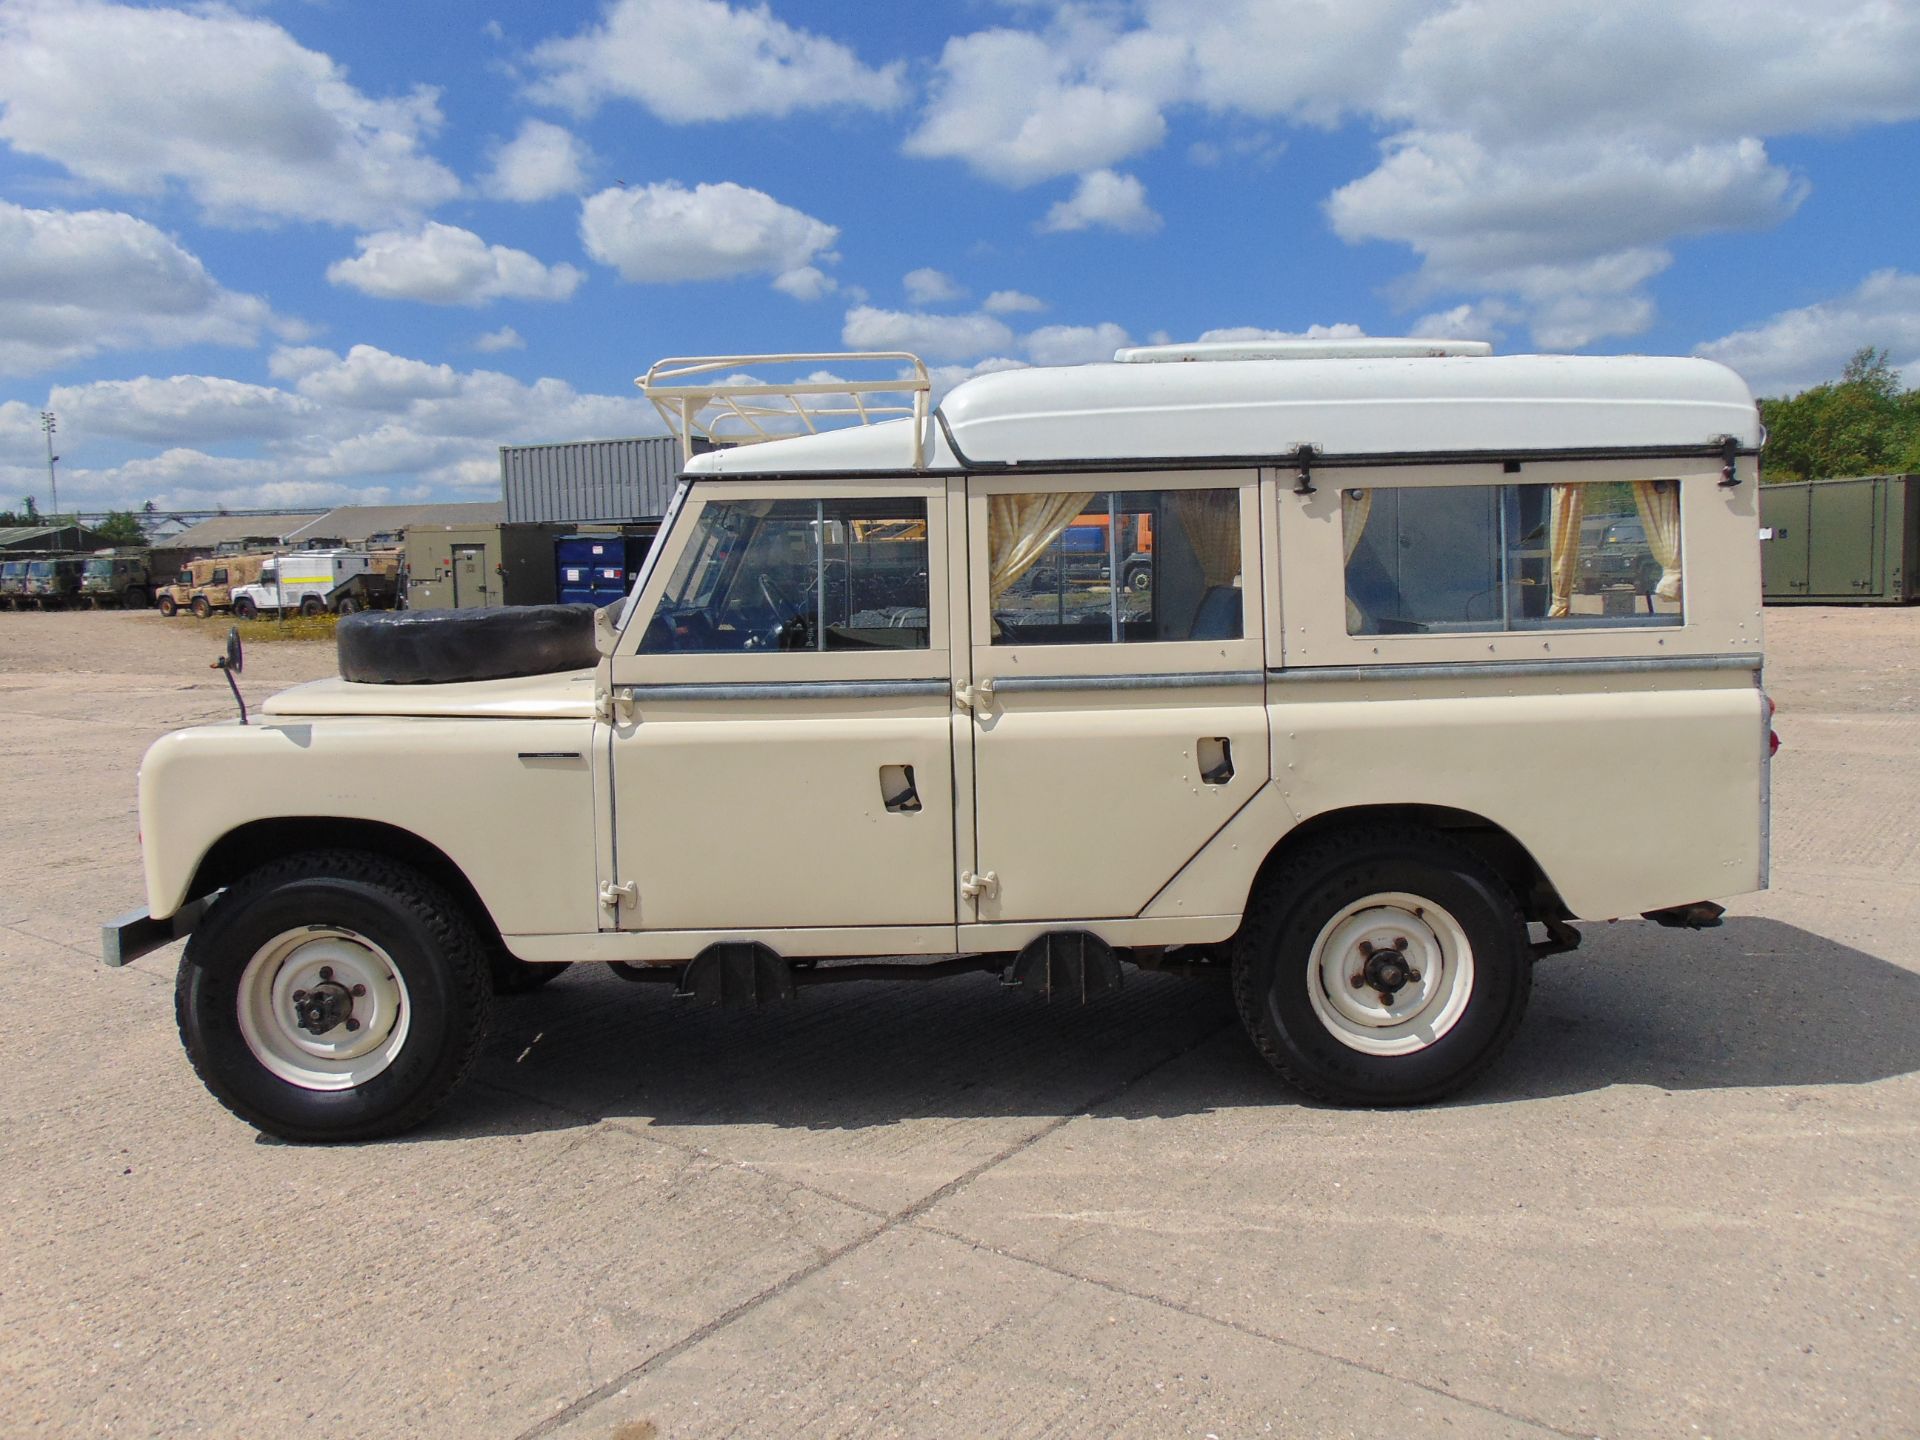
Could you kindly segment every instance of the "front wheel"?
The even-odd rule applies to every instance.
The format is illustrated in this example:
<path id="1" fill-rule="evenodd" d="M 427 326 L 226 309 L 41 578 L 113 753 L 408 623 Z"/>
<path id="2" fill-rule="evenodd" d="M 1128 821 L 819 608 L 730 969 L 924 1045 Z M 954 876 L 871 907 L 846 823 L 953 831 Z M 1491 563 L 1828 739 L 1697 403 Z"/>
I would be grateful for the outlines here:
<path id="1" fill-rule="evenodd" d="M 271 1135 L 298 1142 L 359 1141 L 397 1133 L 419 1122 L 445 1099 L 467 1071 L 479 1048 L 491 999 L 487 955 L 466 916 L 446 893 L 412 870 L 371 854 L 324 850 L 266 864 L 220 896 L 189 940 L 175 987 L 179 1031 L 195 1070 L 214 1096 L 233 1113 Z"/>
<path id="2" fill-rule="evenodd" d="M 235 617 L 240 620 L 252 620 L 256 618 L 258 613 L 257 605 L 250 599 L 242 598 L 235 600 L 233 608 Z"/>
<path id="3" fill-rule="evenodd" d="M 299 604 L 299 612 L 302 617 L 312 618 L 325 613 L 326 607 L 324 601 L 314 595 L 306 595 Z"/>
<path id="4" fill-rule="evenodd" d="M 1295 857 L 1264 883 L 1235 944 L 1234 991 L 1243 1022 L 1264 1057 L 1299 1090 L 1331 1103 L 1370 1106 L 1412 1105 L 1435 1101 L 1469 1083 L 1494 1062 L 1518 1029 L 1530 994 L 1532 973 L 1525 922 L 1507 885 L 1471 852 L 1438 834 L 1406 827 L 1385 826 L 1332 836 Z"/>
<path id="5" fill-rule="evenodd" d="M 176 614 L 178 607 L 177 603 L 171 595 L 162 595 L 157 603 L 159 611 L 164 618 L 171 618 Z"/>

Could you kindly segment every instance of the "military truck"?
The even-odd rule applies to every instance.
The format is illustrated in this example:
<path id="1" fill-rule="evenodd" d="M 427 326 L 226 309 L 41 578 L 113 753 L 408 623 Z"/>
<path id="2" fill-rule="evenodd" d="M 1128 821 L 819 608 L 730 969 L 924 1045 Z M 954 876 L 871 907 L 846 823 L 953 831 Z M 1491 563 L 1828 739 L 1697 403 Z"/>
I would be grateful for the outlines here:
<path id="1" fill-rule="evenodd" d="M 28 565 L 25 598 L 33 607 L 43 610 L 59 610 L 78 603 L 85 562 L 84 556 L 62 555 L 30 561 Z"/>
<path id="2" fill-rule="evenodd" d="M 22 609 L 29 608 L 27 597 L 28 568 L 33 561 L 42 557 L 39 552 L 16 553 L 0 562 L 0 609 Z"/>
<path id="3" fill-rule="evenodd" d="M 152 594 L 148 551 L 144 549 L 115 550 L 103 549 L 93 553 L 85 562 L 78 600 L 84 608 L 148 609 Z"/>
<path id="4" fill-rule="evenodd" d="M 672 990 L 683 1008 L 789 1005 L 837 981 L 964 976 L 1058 1005 L 1100 1002 L 1135 968 L 1225 979 L 1255 1051 L 1287 1082 L 1322 1101 L 1376 1107 L 1432 1103 L 1483 1076 L 1520 1029 L 1538 960 L 1579 945 L 1577 922 L 1637 916 L 1671 928 L 1718 924 L 1721 898 L 1767 887 L 1772 706 L 1762 687 L 1757 407 L 1739 376 L 1702 358 L 1510 356 L 1467 341 L 1358 341 L 1144 347 L 1107 364 L 1007 371 L 966 380 L 931 411 L 928 372 L 910 355 L 707 357 L 657 364 L 645 390 L 685 438 L 689 458 L 660 537 L 609 629 L 588 606 L 356 615 L 339 626 L 340 674 L 269 698 L 258 715 L 161 737 L 138 770 L 147 906 L 104 927 L 109 965 L 186 936 L 172 1012 L 197 1073 L 220 1102 L 260 1130 L 298 1141 L 362 1140 L 415 1125 L 450 1093 L 481 1051 L 494 994 L 529 989 L 581 961 Z M 901 419 L 694 453 L 696 416 L 767 403 L 766 370 L 784 361 L 842 376 L 864 361 L 913 398 Z M 1153 583 L 1039 608 L 1010 600 L 1082 514 L 1153 519 Z M 1588 491 L 1624 484 L 1647 514 L 1647 543 L 1670 577 L 1646 613 L 1618 614 L 1578 589 Z M 1715 1014 L 1665 1017 L 1718 1044 Z M 916 560 L 844 537 L 886 533 Z"/>

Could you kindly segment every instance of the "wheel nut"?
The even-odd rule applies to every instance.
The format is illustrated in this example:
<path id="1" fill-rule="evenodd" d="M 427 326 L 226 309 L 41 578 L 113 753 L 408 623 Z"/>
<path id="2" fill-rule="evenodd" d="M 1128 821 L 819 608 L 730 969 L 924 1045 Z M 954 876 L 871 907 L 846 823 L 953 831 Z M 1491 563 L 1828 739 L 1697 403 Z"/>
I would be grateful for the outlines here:
<path id="1" fill-rule="evenodd" d="M 1394 939 L 1392 948 L 1398 951 L 1403 951 L 1407 948 L 1408 942 L 1407 938 L 1403 936 L 1399 936 Z"/>
<path id="2" fill-rule="evenodd" d="M 1422 977 L 1420 972 L 1416 970 L 1408 970 L 1408 979 L 1409 983 L 1417 983 L 1421 981 Z"/>
<path id="3" fill-rule="evenodd" d="M 1374 952 L 1375 948 L 1370 940 L 1360 940 L 1358 948 L 1361 955 L 1366 958 L 1370 958 Z"/>
<path id="4" fill-rule="evenodd" d="M 351 994 L 356 997 L 361 997 L 367 994 L 365 984 L 355 984 L 351 990 Z"/>
<path id="5" fill-rule="evenodd" d="M 333 971 L 331 967 L 324 966 L 319 969 L 319 978 L 324 981 L 329 981 L 333 979 Z"/>
<path id="6" fill-rule="evenodd" d="M 1354 973 L 1351 979 L 1352 988 L 1359 989 L 1365 988 L 1366 982 L 1365 971 Z"/>
<path id="7" fill-rule="evenodd" d="M 294 990 L 291 997 L 296 1004 L 303 1001 L 307 998 L 307 992 L 303 990 Z"/>
<path id="8" fill-rule="evenodd" d="M 350 1031 L 357 1031 L 360 1027 L 360 1021 L 354 1018 L 350 1017 L 345 1022 L 346 1028 Z"/>

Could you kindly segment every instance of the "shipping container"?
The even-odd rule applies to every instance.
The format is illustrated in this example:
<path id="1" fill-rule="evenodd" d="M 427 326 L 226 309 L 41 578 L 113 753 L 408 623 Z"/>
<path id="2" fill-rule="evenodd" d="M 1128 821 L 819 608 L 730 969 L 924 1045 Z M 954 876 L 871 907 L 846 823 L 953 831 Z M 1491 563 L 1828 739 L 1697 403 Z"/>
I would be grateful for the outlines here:
<path id="1" fill-rule="evenodd" d="M 657 524 L 615 528 L 603 532 L 570 534 L 559 537 L 555 543 L 556 589 L 560 603 L 588 603 L 604 606 L 624 599 L 657 533 Z"/>
<path id="2" fill-rule="evenodd" d="M 1847 478 L 1765 485 L 1759 493 L 1765 603 L 1911 603 L 1916 597 L 1916 576 L 1920 576 L 1920 475 Z"/>
<path id="3" fill-rule="evenodd" d="M 555 603 L 556 598 L 554 552 L 555 538 L 570 527 L 526 524 L 497 524 L 468 526 L 424 525 L 406 530 L 407 606 L 412 609 L 450 609 Z"/>
<path id="4" fill-rule="evenodd" d="M 676 484 L 681 458 L 679 442 L 668 436 L 508 447 L 500 448 L 503 492 L 507 523 L 590 522 L 623 523 L 657 519 L 663 516 Z"/>

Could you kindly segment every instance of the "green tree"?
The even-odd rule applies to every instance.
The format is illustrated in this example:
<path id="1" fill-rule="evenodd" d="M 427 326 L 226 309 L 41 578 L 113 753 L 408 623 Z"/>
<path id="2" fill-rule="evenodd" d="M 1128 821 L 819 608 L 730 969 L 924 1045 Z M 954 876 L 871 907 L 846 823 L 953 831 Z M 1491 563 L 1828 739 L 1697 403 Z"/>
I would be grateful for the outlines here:
<path id="1" fill-rule="evenodd" d="M 1763 454 L 1763 473 L 1772 482 L 1920 470 L 1920 391 L 1905 390 L 1886 350 L 1868 346 L 1854 353 L 1837 381 L 1811 387 L 1797 395 L 1761 400 L 1761 412 L 1769 436 Z"/>
<path id="2" fill-rule="evenodd" d="M 136 515 L 129 511 L 111 511 L 101 524 L 91 527 L 99 537 L 115 545 L 143 545 L 147 543 L 147 537 Z"/>

